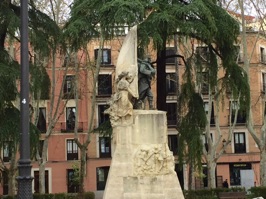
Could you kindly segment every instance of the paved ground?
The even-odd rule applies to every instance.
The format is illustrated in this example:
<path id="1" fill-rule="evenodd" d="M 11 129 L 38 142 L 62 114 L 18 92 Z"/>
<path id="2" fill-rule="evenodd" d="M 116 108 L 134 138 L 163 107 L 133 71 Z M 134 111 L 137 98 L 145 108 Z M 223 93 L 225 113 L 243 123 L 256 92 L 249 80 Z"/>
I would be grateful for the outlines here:
<path id="1" fill-rule="evenodd" d="M 96 191 L 95 194 L 95 199 L 102 199 L 103 197 L 103 195 L 104 191 Z"/>

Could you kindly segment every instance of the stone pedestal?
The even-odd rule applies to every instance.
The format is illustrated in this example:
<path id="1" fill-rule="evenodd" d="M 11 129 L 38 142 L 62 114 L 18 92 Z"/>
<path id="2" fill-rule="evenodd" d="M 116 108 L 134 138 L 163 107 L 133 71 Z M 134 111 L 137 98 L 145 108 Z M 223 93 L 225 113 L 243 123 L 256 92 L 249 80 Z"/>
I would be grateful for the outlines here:
<path id="1" fill-rule="evenodd" d="M 174 158 L 172 153 L 169 149 L 167 142 L 167 126 L 166 113 L 162 111 L 150 110 L 134 110 L 133 115 L 133 123 L 130 125 L 114 127 L 113 131 L 114 135 L 113 140 L 114 152 L 103 199 L 184 199 L 182 191 L 176 174 L 174 170 Z"/>

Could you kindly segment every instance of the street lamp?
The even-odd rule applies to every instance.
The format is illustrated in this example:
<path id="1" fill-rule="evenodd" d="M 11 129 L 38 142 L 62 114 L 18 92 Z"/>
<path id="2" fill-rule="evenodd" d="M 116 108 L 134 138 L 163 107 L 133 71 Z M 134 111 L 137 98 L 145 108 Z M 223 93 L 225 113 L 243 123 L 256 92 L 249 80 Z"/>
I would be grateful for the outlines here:
<path id="1" fill-rule="evenodd" d="M 28 46 L 28 0 L 20 0 L 21 4 L 21 25 L 20 29 L 21 35 L 21 69 L 20 100 L 20 111 L 21 115 L 20 120 L 20 159 L 18 163 L 19 175 L 17 178 L 18 182 L 18 199 L 33 199 L 32 190 L 31 164 L 30 155 L 29 129 L 29 69 Z"/>

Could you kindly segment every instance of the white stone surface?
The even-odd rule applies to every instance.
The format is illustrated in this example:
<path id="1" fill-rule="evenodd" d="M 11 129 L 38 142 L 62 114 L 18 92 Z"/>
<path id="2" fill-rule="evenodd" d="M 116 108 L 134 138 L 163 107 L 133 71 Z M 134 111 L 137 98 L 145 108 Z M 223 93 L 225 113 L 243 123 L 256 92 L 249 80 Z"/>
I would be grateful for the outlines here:
<path id="1" fill-rule="evenodd" d="M 167 132 L 166 113 L 162 111 L 150 110 L 133 110 L 133 124 L 126 126 L 118 126 L 114 127 L 113 149 L 115 148 L 113 154 L 112 161 L 103 198 L 106 199 L 184 199 L 182 191 L 176 174 L 174 170 L 174 158 L 167 144 Z"/>

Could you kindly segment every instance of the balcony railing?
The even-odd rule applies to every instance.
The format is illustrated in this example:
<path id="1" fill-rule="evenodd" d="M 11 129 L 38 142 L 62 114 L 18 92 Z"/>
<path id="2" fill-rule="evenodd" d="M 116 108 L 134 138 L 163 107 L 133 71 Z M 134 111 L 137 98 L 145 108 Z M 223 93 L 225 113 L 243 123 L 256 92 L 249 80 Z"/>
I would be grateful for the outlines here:
<path id="1" fill-rule="evenodd" d="M 75 126 L 74 122 L 73 124 L 66 122 L 61 122 L 61 132 L 63 133 L 74 132 Z M 78 122 L 78 132 L 83 132 L 85 126 L 85 122 Z"/>
<path id="2" fill-rule="evenodd" d="M 245 125 L 246 123 L 246 115 L 245 114 L 241 114 L 239 112 L 236 120 L 236 125 Z M 234 115 L 232 115 L 231 118 L 231 124 L 233 124 L 234 120 Z M 230 116 L 228 116 L 228 124 L 230 124 Z"/>

